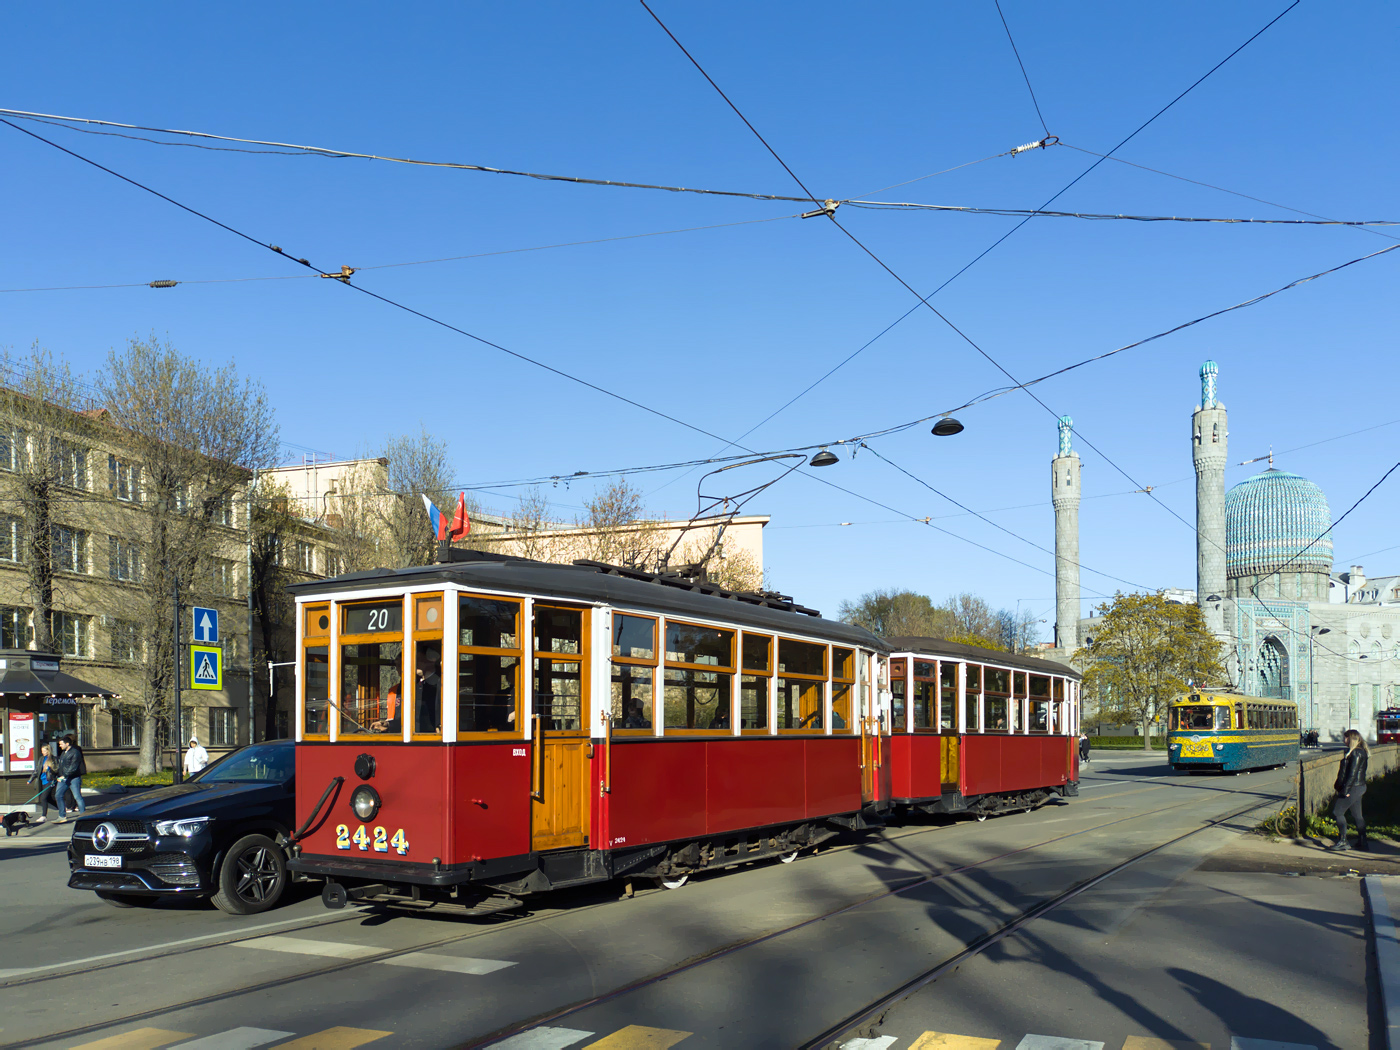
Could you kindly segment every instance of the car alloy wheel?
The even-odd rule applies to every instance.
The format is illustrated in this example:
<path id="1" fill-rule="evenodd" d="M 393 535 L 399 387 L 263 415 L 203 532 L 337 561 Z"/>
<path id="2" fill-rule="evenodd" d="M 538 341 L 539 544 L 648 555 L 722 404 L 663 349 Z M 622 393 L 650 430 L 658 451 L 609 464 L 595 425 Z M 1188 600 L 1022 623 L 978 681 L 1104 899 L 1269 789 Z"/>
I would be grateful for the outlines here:
<path id="1" fill-rule="evenodd" d="M 212 902 L 223 911 L 233 914 L 252 914 L 266 910 L 277 903 L 288 881 L 284 853 L 273 840 L 263 835 L 254 834 L 241 838 L 229 849 L 218 873 L 218 888 Z"/>

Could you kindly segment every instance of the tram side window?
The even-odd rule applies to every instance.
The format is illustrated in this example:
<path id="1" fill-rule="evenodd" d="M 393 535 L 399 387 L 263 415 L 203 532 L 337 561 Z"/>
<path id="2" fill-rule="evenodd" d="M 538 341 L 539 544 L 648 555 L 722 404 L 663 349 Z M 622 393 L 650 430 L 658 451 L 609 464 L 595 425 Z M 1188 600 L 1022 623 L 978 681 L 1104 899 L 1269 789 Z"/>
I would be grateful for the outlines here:
<path id="1" fill-rule="evenodd" d="M 937 671 L 938 665 L 932 662 L 915 660 L 913 666 L 914 673 L 913 694 L 913 716 L 915 729 L 932 729 L 936 727 Z"/>
<path id="2" fill-rule="evenodd" d="M 556 731 L 578 731 L 583 729 L 583 696 L 584 614 L 582 610 L 538 604 L 534 606 L 533 628 L 534 648 L 534 710 L 545 729 Z"/>
<path id="3" fill-rule="evenodd" d="M 980 665 L 968 664 L 966 670 L 964 701 L 964 733 L 977 733 L 981 731 L 979 718 L 980 696 L 982 688 L 982 673 L 983 669 Z"/>
<path id="4" fill-rule="evenodd" d="M 777 728 L 782 731 L 821 730 L 826 676 L 827 646 L 786 639 L 778 639 L 778 697 Z"/>
<path id="5" fill-rule="evenodd" d="M 613 616 L 612 631 L 611 710 L 614 726 L 620 730 L 648 732 L 654 728 L 654 697 L 656 658 L 656 619 L 618 613 Z"/>
<path id="6" fill-rule="evenodd" d="M 522 729 L 519 699 L 522 658 L 519 629 L 520 604 L 516 602 L 482 598 L 465 595 L 459 598 L 458 633 L 458 734 L 490 732 L 517 733 Z M 426 649 L 431 643 L 420 643 Z"/>
<path id="7" fill-rule="evenodd" d="M 833 733 L 850 732 L 853 725 L 851 701 L 855 678 L 855 659 L 853 650 L 837 647 L 832 647 L 832 681 L 831 728 Z"/>
<path id="8" fill-rule="evenodd" d="M 1007 732 L 1009 724 L 1009 695 L 1011 691 L 1011 671 L 988 667 L 985 671 L 985 728 L 987 732 Z"/>
<path id="9" fill-rule="evenodd" d="M 1025 701 L 1028 696 L 1028 672 L 1018 672 L 1013 674 L 1013 699 L 1009 706 L 1008 731 L 1015 732 L 1020 728 L 1020 724 L 1024 717 Z"/>
<path id="10" fill-rule="evenodd" d="M 740 691 L 740 729 L 746 731 L 767 732 L 769 727 L 769 698 L 772 673 L 772 659 L 773 641 L 771 637 L 745 632 L 742 641 L 742 669 Z"/>
<path id="11" fill-rule="evenodd" d="M 1243 729 L 1246 727 L 1244 705 L 1238 703 L 1234 705 L 1234 724 L 1233 728 L 1238 729 Z"/>
<path id="12" fill-rule="evenodd" d="M 730 731 L 735 632 L 696 625 L 668 621 L 666 625 L 664 688 L 664 717 L 667 730 Z"/>
<path id="13" fill-rule="evenodd" d="M 889 661 L 890 686 L 892 701 L 892 720 L 891 731 L 897 733 L 906 731 L 907 723 L 907 681 L 908 661 L 902 658 Z"/>
<path id="14" fill-rule="evenodd" d="M 1049 731 L 1049 704 L 1051 692 L 1051 680 L 1049 676 L 1030 675 L 1029 688 L 1030 697 L 1028 731 L 1045 733 Z"/>
<path id="15" fill-rule="evenodd" d="M 305 647 L 304 698 L 304 714 L 303 733 L 307 735 L 314 734 L 329 734 L 329 681 L 328 646 L 322 645 Z"/>
<path id="16" fill-rule="evenodd" d="M 947 734 L 956 732 L 956 715 L 958 699 L 958 664 L 951 662 L 940 662 L 939 667 L 939 681 L 940 701 L 939 732 Z"/>

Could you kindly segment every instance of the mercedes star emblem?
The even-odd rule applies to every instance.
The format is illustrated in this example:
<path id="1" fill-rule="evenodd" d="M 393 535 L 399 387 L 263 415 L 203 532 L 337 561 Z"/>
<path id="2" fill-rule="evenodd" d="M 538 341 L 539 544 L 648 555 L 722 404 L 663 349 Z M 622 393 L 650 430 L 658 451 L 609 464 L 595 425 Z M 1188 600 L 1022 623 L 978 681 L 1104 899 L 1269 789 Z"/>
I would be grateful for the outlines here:
<path id="1" fill-rule="evenodd" d="M 93 842 L 97 849 L 104 852 L 109 851 L 116 839 L 117 833 L 116 827 L 111 822 L 103 822 L 93 831 Z"/>

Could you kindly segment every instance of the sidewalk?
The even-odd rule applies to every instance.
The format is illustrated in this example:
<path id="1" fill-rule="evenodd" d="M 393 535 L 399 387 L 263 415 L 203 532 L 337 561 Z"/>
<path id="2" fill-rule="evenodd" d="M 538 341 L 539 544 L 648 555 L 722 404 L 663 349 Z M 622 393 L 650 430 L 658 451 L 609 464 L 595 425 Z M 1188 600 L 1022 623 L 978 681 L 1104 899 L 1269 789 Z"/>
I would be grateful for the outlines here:
<path id="1" fill-rule="evenodd" d="M 1400 875 L 1400 845 L 1390 841 L 1372 840 L 1369 853 L 1353 849 L 1338 853 L 1329 852 L 1326 847 L 1332 844 L 1329 840 L 1271 838 L 1256 834 L 1241 834 L 1235 843 L 1209 856 L 1199 867 L 1204 871 L 1263 872 L 1282 874 L 1337 875 Z"/>

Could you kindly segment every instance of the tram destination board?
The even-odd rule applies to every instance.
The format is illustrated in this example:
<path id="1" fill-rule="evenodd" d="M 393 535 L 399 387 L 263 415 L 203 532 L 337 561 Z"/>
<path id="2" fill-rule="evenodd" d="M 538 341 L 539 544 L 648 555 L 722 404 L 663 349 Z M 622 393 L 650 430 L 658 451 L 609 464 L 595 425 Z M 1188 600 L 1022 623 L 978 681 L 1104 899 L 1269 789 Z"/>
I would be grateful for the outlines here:
<path id="1" fill-rule="evenodd" d="M 402 631 L 403 611 L 402 602 L 389 602 L 361 603 L 345 606 L 343 633 L 350 635 L 370 634 L 386 632 L 398 632 Z"/>

